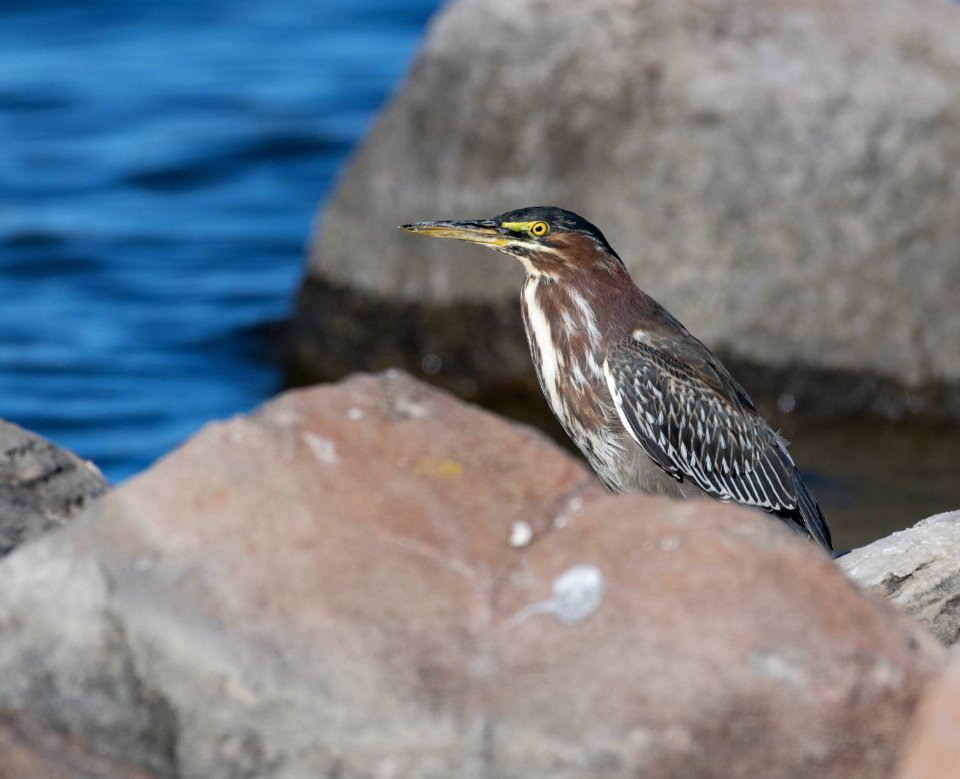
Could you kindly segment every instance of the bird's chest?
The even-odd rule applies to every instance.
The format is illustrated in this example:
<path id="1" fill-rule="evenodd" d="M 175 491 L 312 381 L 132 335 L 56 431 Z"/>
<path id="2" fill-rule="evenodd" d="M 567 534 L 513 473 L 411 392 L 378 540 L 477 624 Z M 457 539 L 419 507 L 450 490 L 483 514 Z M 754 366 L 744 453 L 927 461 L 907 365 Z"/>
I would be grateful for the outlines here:
<path id="1" fill-rule="evenodd" d="M 523 318 L 532 358 L 544 396 L 554 414 L 577 444 L 584 448 L 585 438 L 607 425 L 615 412 L 609 401 L 602 369 L 602 343 L 594 306 L 577 292 L 560 284 L 531 277 L 524 285 L 522 293 Z"/>

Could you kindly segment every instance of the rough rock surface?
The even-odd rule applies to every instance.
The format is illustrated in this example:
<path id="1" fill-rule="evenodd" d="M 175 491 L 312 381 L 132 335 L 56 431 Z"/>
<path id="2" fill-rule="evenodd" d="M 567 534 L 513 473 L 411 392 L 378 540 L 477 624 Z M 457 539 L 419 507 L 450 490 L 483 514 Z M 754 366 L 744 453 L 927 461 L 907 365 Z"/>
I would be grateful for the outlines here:
<path id="1" fill-rule="evenodd" d="M 790 375 L 797 366 L 834 375 L 830 402 L 894 414 L 916 409 L 960 419 L 960 263 L 960 165 L 960 7 L 948 0 L 847 0 L 832 3 L 585 0 L 458 0 L 438 14 L 407 82 L 368 136 L 323 212 L 300 297 L 296 337 L 301 366 L 320 374 L 394 364 L 398 353 L 419 370 L 421 360 L 441 378 L 467 371 L 482 393 L 494 380 L 532 384 L 516 310 L 520 264 L 482 249 L 400 235 L 393 226 L 416 219 L 482 217 L 525 205 L 562 204 L 597 223 L 625 259 L 636 280 L 712 346 L 732 358 Z M 823 383 L 797 380 L 790 387 L 803 407 Z M 341 327 L 370 316 L 376 328 Z"/>
<path id="2" fill-rule="evenodd" d="M 960 653 L 954 651 L 945 673 L 932 682 L 924 695 L 912 725 L 903 757 L 896 775 L 896 779 L 956 779 L 960 765 Z"/>
<path id="3" fill-rule="evenodd" d="M 155 775 L 141 770 L 93 755 L 76 740 L 40 727 L 28 717 L 0 712 L 0 779 L 153 779 Z"/>
<path id="4" fill-rule="evenodd" d="M 856 583 L 894 602 L 908 613 L 929 627 L 945 644 L 952 645 L 960 641 L 960 510 L 930 517 L 909 528 L 855 550 L 838 560 L 838 564 Z"/>
<path id="5" fill-rule="evenodd" d="M 129 761 L 164 777 L 445 777 L 519 779 L 582 777 L 887 777 L 920 690 L 941 665 L 946 651 L 920 625 L 852 585 L 824 554 L 762 514 L 714 502 L 676 502 L 640 495 L 611 497 L 583 466 L 539 434 L 468 407 L 399 373 L 286 394 L 249 417 L 210 426 L 176 452 L 97 502 L 83 519 L 0 560 L 0 705 L 74 738 L 105 759 Z"/>
<path id="6" fill-rule="evenodd" d="M 13 424 L 0 420 L 0 557 L 21 543 L 50 529 L 62 526 L 107 489 L 108 485 L 94 465 Z"/>

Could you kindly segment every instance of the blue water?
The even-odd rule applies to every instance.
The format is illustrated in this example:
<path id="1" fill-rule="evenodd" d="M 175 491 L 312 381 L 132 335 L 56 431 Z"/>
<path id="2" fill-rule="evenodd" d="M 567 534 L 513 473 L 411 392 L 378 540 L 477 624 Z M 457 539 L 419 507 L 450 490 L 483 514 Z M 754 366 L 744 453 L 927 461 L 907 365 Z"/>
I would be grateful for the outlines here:
<path id="1" fill-rule="evenodd" d="M 289 315 L 314 214 L 349 154 L 407 68 L 438 0 L 209 0 L 183 0 L 149 4 L 109 1 L 76 3 L 37 0 L 0 5 L 0 357 L 0 415 L 96 462 L 113 483 L 141 470 L 210 421 L 249 410 L 281 389 L 281 370 L 265 326 Z"/>

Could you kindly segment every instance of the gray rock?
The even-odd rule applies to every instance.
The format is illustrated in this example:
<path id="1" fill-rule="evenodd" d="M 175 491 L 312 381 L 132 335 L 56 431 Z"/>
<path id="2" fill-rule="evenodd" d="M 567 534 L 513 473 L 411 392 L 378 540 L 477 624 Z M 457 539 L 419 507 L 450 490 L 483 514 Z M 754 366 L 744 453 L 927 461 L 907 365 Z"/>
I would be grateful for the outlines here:
<path id="1" fill-rule="evenodd" d="M 940 668 L 947 653 L 919 624 L 853 586 L 821 551 L 759 513 L 716 502 L 676 502 L 644 495 L 610 496 L 584 466 L 536 433 L 464 405 L 403 375 L 392 374 L 286 394 L 249 417 L 209 426 L 179 450 L 104 497 L 67 529 L 22 547 L 0 562 L 0 706 L 79 742 L 89 752 L 177 779 L 255 777 L 542 779 L 656 777 L 888 777 L 919 693 Z"/>
<path id="2" fill-rule="evenodd" d="M 482 217 L 524 205 L 563 205 L 597 223 L 625 259 L 638 283 L 673 311 L 690 329 L 728 357 L 773 370 L 781 384 L 802 368 L 838 377 L 826 394 L 817 382 L 796 381 L 790 388 L 801 404 L 868 407 L 890 415 L 919 410 L 960 419 L 960 267 L 960 35 L 960 8 L 947 0 L 817 3 L 717 3 L 584 0 L 458 0 L 438 14 L 407 81 L 362 145 L 322 213 L 299 303 L 295 338 L 301 367 L 316 375 L 395 364 L 441 366 L 439 377 L 469 375 L 482 393 L 496 382 L 533 386 L 515 308 L 521 274 L 519 264 L 476 248 L 400 235 L 393 226 L 416 219 Z"/>
<path id="3" fill-rule="evenodd" d="M 91 753 L 80 740 L 40 726 L 28 716 L 0 712 L 0 779 L 155 779 L 155 775 L 124 764 L 109 760 Z"/>
<path id="4" fill-rule="evenodd" d="M 54 528 L 62 526 L 109 487 L 94 465 L 13 424 L 0 420 L 0 555 L 6 554 L 21 543 Z"/>
<path id="5" fill-rule="evenodd" d="M 858 584 L 892 601 L 932 630 L 945 644 L 952 645 L 960 641 L 960 510 L 930 517 L 909 528 L 853 551 L 838 560 L 838 565 Z"/>

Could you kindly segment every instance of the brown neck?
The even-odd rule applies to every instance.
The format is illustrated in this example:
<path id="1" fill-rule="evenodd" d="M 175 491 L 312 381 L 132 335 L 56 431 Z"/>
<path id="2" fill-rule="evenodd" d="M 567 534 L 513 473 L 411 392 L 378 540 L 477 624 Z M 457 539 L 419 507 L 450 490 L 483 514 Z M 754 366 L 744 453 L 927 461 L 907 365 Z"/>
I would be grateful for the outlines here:
<path id="1" fill-rule="evenodd" d="M 602 333 L 605 341 L 614 341 L 629 335 L 639 321 L 658 320 L 664 311 L 659 304 L 635 285 L 625 267 L 613 259 L 604 257 L 602 262 L 587 268 L 572 266 L 554 267 L 552 276 L 528 276 L 526 284 L 536 283 L 536 295 L 550 322 L 563 323 L 563 327 L 554 328 L 568 333 L 588 328 L 591 320 L 598 333 Z"/>

